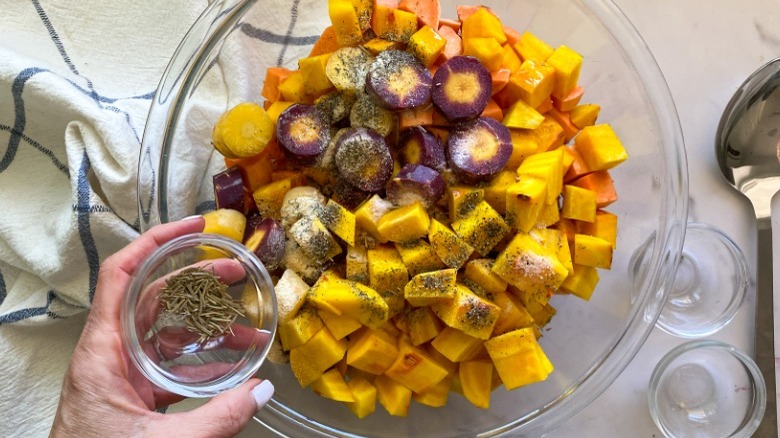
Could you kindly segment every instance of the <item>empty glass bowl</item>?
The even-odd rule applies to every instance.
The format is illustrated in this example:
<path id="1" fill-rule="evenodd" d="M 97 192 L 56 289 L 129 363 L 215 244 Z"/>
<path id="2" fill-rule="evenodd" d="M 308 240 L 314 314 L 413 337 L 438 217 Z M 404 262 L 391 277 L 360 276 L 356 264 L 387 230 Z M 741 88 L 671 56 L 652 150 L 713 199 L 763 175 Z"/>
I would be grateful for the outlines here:
<path id="1" fill-rule="evenodd" d="M 381 409 L 361 420 L 344 406 L 300 387 L 288 365 L 264 363 L 259 373 L 274 382 L 277 389 L 272 401 L 255 417 L 265 426 L 283 436 L 491 436 L 507 433 L 526 436 L 538 436 L 570 418 L 596 398 L 626 367 L 650 333 L 667 295 L 682 245 L 687 215 L 687 166 L 678 119 L 666 84 L 648 48 L 618 8 L 608 0 L 487 0 L 480 1 L 497 12 L 503 23 L 519 31 L 529 30 L 554 46 L 565 44 L 584 56 L 580 82 L 585 91 L 582 103 L 600 103 L 599 123 L 610 123 L 631 156 L 611 173 L 621 199 L 606 209 L 618 215 L 618 239 L 611 271 L 600 271 L 599 285 L 588 303 L 573 296 L 554 295 L 551 303 L 558 313 L 544 329 L 540 342 L 556 369 L 546 381 L 509 392 L 501 388 L 493 392 L 489 410 L 478 409 L 454 393 L 445 407 L 433 409 L 413 403 L 407 418 L 392 417 Z M 330 23 L 326 0 L 307 0 L 271 3 L 253 0 L 228 0 L 212 3 L 184 38 L 161 81 L 151 107 L 139 160 L 139 205 L 143 229 L 214 208 L 212 175 L 225 169 L 225 162 L 210 144 L 211 129 L 222 112 L 242 101 L 262 102 L 260 95 L 267 67 L 279 65 L 295 69 L 299 58 L 307 56 L 314 41 Z M 627 275 L 630 255 L 647 242 L 644 276 L 635 282 Z M 441 1 L 442 17 L 456 18 L 456 1 Z"/>
<path id="2" fill-rule="evenodd" d="M 749 438 L 755 432 L 764 414 L 767 394 L 764 380 L 754 361 L 732 346 L 715 340 L 702 340 L 685 343 L 671 350 L 657 365 L 651 377 L 648 396 L 651 415 L 658 428 L 669 438 L 699 438 L 722 437 Z"/>
<path id="3" fill-rule="evenodd" d="M 125 295 L 121 311 L 122 334 L 129 357 L 147 379 L 159 387 L 174 393 L 190 397 L 203 397 L 212 396 L 241 384 L 254 376 L 266 357 L 277 326 L 276 303 L 272 282 L 262 263 L 242 245 L 221 236 L 206 234 L 191 234 L 169 241 L 154 252 L 143 262 Z M 171 312 L 175 307 L 165 307 L 174 300 L 160 297 L 168 290 L 176 290 L 170 284 L 175 283 L 178 275 L 190 269 L 214 275 L 225 287 L 226 301 L 234 303 L 241 313 L 228 312 L 227 317 L 236 317 L 232 322 L 219 319 L 226 316 L 222 305 L 209 305 L 210 300 L 217 300 L 213 293 L 198 301 L 196 306 L 186 306 L 187 310 L 204 315 L 194 326 L 187 323 L 185 311 Z M 198 292 L 207 289 L 196 285 L 191 279 L 183 288 Z M 201 311 L 207 307 L 213 311 Z"/>

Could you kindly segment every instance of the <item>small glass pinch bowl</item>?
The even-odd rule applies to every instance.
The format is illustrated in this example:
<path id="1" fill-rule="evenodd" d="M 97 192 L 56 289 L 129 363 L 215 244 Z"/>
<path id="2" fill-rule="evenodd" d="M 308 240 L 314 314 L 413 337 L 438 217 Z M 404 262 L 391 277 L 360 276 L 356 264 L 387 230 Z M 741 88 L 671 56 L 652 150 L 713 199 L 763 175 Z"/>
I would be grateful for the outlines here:
<path id="1" fill-rule="evenodd" d="M 121 327 L 126 350 L 133 363 L 150 382 L 165 390 L 188 397 L 209 397 L 242 384 L 253 376 L 261 366 L 268 352 L 277 327 L 276 302 L 273 284 L 263 264 L 243 246 L 225 237 L 199 233 L 182 236 L 166 243 L 154 252 L 143 262 L 125 295 L 121 310 Z M 161 297 L 166 287 L 178 274 L 193 268 L 201 272 L 213 274 L 224 287 L 228 297 L 240 311 L 224 321 L 218 312 L 205 313 L 203 321 L 219 326 L 210 337 L 188 328 L 186 318 L 179 312 L 167 311 Z"/>
<path id="2" fill-rule="evenodd" d="M 650 411 L 653 420 L 666 437 L 750 437 L 756 430 L 764 414 L 767 396 L 765 383 L 760 371 L 749 357 L 732 346 L 716 340 L 699 340 L 682 344 L 666 354 L 656 367 L 651 377 L 648 394 Z"/>

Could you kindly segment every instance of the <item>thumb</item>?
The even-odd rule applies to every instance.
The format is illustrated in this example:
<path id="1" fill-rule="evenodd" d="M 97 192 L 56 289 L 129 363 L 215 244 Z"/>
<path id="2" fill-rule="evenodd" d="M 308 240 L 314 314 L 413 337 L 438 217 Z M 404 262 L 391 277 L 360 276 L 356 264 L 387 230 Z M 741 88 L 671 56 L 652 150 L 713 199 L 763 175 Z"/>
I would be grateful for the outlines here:
<path id="1" fill-rule="evenodd" d="M 268 380 L 251 379 L 238 387 L 218 395 L 202 406 L 188 412 L 165 415 L 162 420 L 164 424 L 160 424 L 158 430 L 152 431 L 155 435 L 164 436 L 186 436 L 231 437 L 239 433 L 252 418 L 254 414 L 268 402 L 274 393 L 274 385 Z"/>

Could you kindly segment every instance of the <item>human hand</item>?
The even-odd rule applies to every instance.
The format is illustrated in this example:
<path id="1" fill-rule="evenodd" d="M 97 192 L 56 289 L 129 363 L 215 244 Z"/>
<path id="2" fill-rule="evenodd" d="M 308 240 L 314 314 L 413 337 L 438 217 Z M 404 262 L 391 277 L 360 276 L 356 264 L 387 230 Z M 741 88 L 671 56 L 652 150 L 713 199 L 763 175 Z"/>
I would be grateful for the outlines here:
<path id="1" fill-rule="evenodd" d="M 178 236 L 203 230 L 204 222 L 201 217 L 156 226 L 104 261 L 100 270 L 96 291 L 91 310 L 79 341 L 76 346 L 64 381 L 58 408 L 51 431 L 51 436 L 195 436 L 224 437 L 236 435 L 272 396 L 274 388 L 270 382 L 251 379 L 239 387 L 216 396 L 204 405 L 189 412 L 166 414 L 155 412 L 157 408 L 179 401 L 182 397 L 158 388 L 147 381 L 131 362 L 125 351 L 120 330 L 120 307 L 123 295 L 140 263 L 162 244 Z"/>

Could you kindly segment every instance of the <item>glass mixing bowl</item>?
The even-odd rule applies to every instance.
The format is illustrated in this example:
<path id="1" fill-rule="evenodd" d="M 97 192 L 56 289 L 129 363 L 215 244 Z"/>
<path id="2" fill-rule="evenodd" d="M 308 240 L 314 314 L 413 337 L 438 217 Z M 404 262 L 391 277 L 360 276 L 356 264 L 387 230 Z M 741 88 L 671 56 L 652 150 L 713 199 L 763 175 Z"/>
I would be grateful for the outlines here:
<path id="1" fill-rule="evenodd" d="M 558 311 L 540 341 L 556 369 L 546 381 L 509 392 L 499 389 L 493 393 L 489 411 L 474 408 L 463 398 L 453 394 L 446 407 L 434 409 L 413 403 L 407 418 L 391 417 L 382 409 L 360 421 L 343 406 L 300 387 L 287 365 L 264 364 L 258 374 L 273 381 L 277 389 L 273 399 L 255 418 L 269 429 L 286 436 L 491 436 L 509 432 L 514 435 L 539 436 L 574 415 L 606 389 L 632 359 L 652 329 L 667 294 L 681 250 L 687 216 L 687 167 L 679 121 L 667 85 L 646 45 L 619 9 L 608 0 L 483 0 L 509 26 L 521 31 L 528 29 L 554 46 L 565 44 L 585 57 L 579 83 L 586 89 L 583 101 L 598 103 L 602 106 L 599 123 L 610 123 L 627 148 L 630 158 L 611 172 L 621 198 L 607 209 L 619 216 L 619 235 L 611 271 L 600 271 L 601 280 L 589 303 L 570 296 L 554 296 L 551 303 Z M 222 112 L 242 101 L 262 102 L 260 94 L 267 67 L 279 65 L 297 69 L 297 59 L 307 55 L 315 39 L 329 23 L 326 0 L 297 0 L 289 3 L 246 0 L 214 1 L 186 35 L 164 74 L 152 104 L 140 154 L 138 195 L 142 229 L 214 208 L 212 175 L 226 168 L 222 158 L 209 143 L 212 126 Z M 455 2 L 442 0 L 442 17 L 455 17 Z"/>

